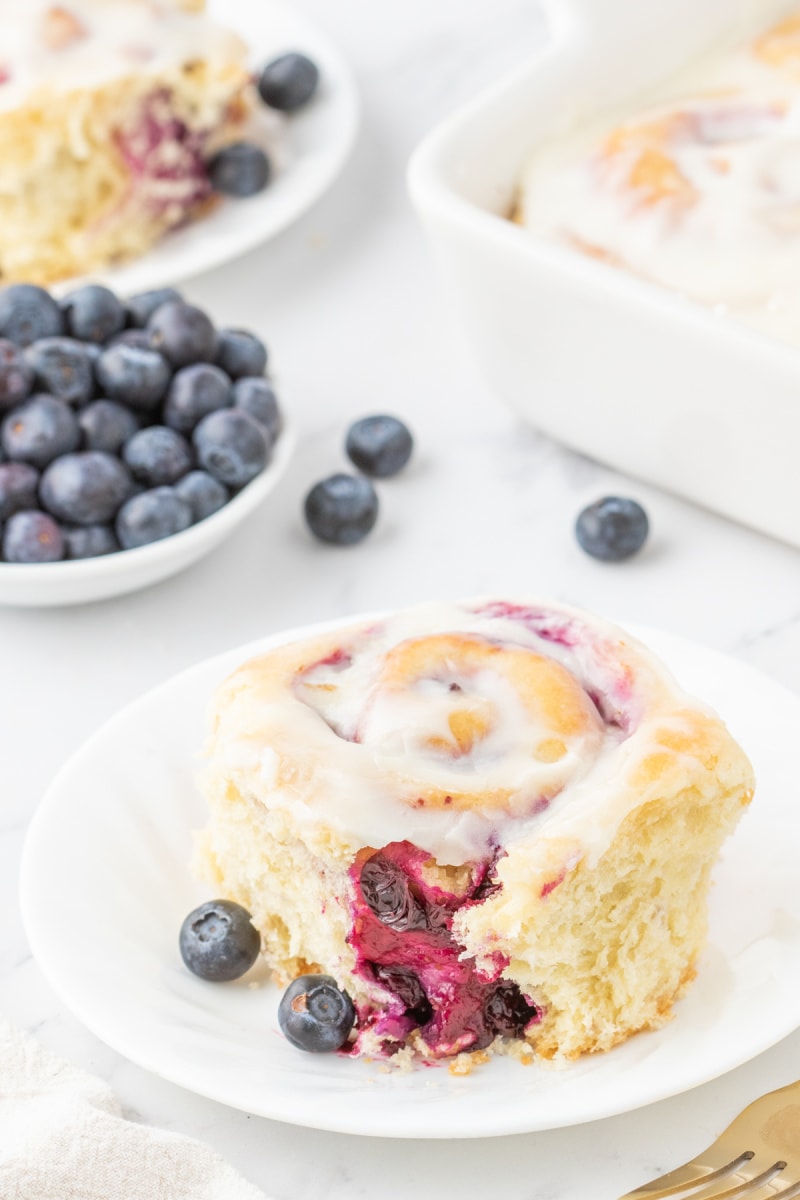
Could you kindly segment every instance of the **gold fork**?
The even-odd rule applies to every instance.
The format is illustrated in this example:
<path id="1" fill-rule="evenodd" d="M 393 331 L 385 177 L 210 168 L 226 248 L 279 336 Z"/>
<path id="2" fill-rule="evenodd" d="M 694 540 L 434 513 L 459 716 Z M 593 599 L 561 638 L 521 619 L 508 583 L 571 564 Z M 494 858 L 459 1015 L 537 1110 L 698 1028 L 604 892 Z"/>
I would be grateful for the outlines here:
<path id="1" fill-rule="evenodd" d="M 710 1147 L 685 1165 L 626 1194 L 619 1200 L 663 1200 L 668 1197 L 681 1200 L 771 1200 L 774 1196 L 784 1200 L 800 1199 L 800 1080 L 761 1097 L 744 1109 Z"/>

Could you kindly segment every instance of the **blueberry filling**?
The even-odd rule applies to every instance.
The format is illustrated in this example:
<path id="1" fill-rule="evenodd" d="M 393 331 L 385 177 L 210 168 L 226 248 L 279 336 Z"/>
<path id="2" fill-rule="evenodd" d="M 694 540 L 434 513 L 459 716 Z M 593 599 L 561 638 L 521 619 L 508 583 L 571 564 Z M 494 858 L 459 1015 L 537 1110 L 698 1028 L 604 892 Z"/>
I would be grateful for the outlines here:
<path id="1" fill-rule="evenodd" d="M 478 967 L 453 934 L 453 919 L 458 909 L 480 903 L 499 887 L 493 876 L 494 861 L 478 866 L 465 890 L 458 895 L 430 882 L 425 873 L 431 857 L 409 842 L 389 843 L 379 851 L 359 857 L 352 870 L 354 885 L 353 927 L 348 940 L 357 953 L 356 974 L 386 990 L 390 998 L 383 1008 L 366 1006 L 359 1014 L 359 1039 L 369 1030 L 378 1035 L 386 1049 L 396 1049 L 414 1028 L 418 1028 L 431 1055 L 441 1056 L 486 1048 L 497 1036 L 520 1037 L 542 1014 L 521 992 L 515 983 L 501 978 L 508 961 L 499 953 L 487 969 Z"/>

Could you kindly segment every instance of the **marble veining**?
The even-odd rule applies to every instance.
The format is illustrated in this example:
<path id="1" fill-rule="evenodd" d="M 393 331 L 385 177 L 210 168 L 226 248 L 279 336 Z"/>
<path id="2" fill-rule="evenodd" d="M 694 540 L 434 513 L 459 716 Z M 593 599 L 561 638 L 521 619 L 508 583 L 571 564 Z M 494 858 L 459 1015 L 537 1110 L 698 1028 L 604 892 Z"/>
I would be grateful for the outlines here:
<path id="1" fill-rule="evenodd" d="M 364 129 L 352 162 L 329 194 L 291 230 L 241 261 L 191 282 L 187 294 L 224 324 L 255 327 L 271 347 L 276 382 L 302 433 L 297 459 L 268 505 L 220 550 L 183 574 L 136 596 L 68 610 L 0 611 L 0 797 L 0 1012 L 35 1032 L 42 1042 L 110 1082 L 131 1118 L 205 1139 L 273 1200 L 355 1200 L 361 1197 L 482 1200 L 506 1179 L 519 1200 L 608 1200 L 692 1155 L 756 1094 L 800 1077 L 800 1032 L 719 1081 L 637 1112 L 567 1130 L 461 1143 L 369 1140 L 280 1125 L 225 1108 L 160 1080 L 125 1061 L 90 1034 L 61 1004 L 28 954 L 16 901 L 21 835 L 53 773 L 102 720 L 147 688 L 203 657 L 289 625 L 437 598 L 506 593 L 545 593 L 616 619 L 664 627 L 732 653 L 800 691 L 800 553 L 567 452 L 520 424 L 492 400 L 474 367 L 406 198 L 403 174 L 407 154 L 428 127 L 532 51 L 544 36 L 541 15 L 529 0 L 411 0 L 378 9 L 364 0 L 294 0 L 295 6 L 335 37 L 356 71 L 364 102 Z M 311 482 L 345 465 L 341 442 L 347 421 L 381 409 L 407 418 L 418 439 L 418 454 L 405 476 L 380 486 L 382 517 L 369 543 L 346 550 L 320 548 L 306 535 L 298 512 Z M 606 567 L 582 556 L 573 539 L 574 517 L 584 504 L 612 491 L 636 496 L 649 510 L 653 534 L 644 554 L 627 565 Z"/>

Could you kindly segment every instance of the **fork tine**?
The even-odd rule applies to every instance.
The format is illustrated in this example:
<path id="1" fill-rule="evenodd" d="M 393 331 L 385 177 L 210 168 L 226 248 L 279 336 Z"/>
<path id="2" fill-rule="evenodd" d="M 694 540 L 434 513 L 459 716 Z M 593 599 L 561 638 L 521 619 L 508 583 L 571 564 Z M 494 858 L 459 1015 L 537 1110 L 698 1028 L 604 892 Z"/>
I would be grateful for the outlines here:
<path id="1" fill-rule="evenodd" d="M 719 1181 L 722 1185 L 732 1177 L 735 1171 L 741 1170 L 754 1156 L 752 1152 L 746 1152 L 733 1158 L 714 1145 L 693 1160 L 655 1179 L 624 1195 L 620 1200 L 660 1200 L 686 1191 L 701 1184 Z M 741 1183 L 741 1176 L 735 1177 Z"/>
<path id="2" fill-rule="evenodd" d="M 756 1161 L 752 1152 L 747 1152 L 721 1166 L 708 1168 L 710 1155 L 706 1152 L 701 1159 L 693 1160 L 683 1166 L 644 1185 L 638 1189 L 623 1196 L 619 1200 L 665 1200 L 669 1197 L 684 1197 L 688 1200 L 743 1200 L 759 1200 L 783 1194 L 786 1200 L 793 1200 L 800 1192 L 789 1190 L 797 1186 L 792 1180 L 782 1186 L 779 1175 L 787 1163 L 780 1161 L 765 1164 L 763 1159 Z"/>

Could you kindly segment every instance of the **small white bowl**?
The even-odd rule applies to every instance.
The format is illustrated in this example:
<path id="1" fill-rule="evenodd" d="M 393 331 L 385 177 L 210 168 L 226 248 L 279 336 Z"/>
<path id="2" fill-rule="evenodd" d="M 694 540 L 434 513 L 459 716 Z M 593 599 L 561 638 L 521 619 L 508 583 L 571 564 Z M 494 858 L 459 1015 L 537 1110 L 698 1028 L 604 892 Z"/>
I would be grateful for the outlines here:
<path id="1" fill-rule="evenodd" d="M 38 564 L 18 564 L 0 563 L 0 605 L 41 607 L 66 605 L 101 600 L 145 587 L 180 571 L 212 550 L 262 503 L 277 484 L 293 453 L 295 440 L 292 430 L 283 428 L 268 466 L 226 505 L 215 513 L 180 533 L 138 548 L 89 559 Z"/>
<path id="2" fill-rule="evenodd" d="M 786 0 L 764 0 L 748 7 L 735 0 L 546 0 L 551 37 L 541 54 L 436 128 L 419 147 L 409 165 L 410 194 L 429 233 L 482 370 L 496 395 L 549 435 L 623 471 L 666 488 L 800 547 L 800 479 L 796 449 L 800 442 L 800 352 L 620 270 L 533 236 L 507 219 L 523 167 L 543 140 L 564 134 L 584 120 L 628 103 L 736 30 L 747 7 L 751 28 L 763 28 L 797 5 Z"/>

